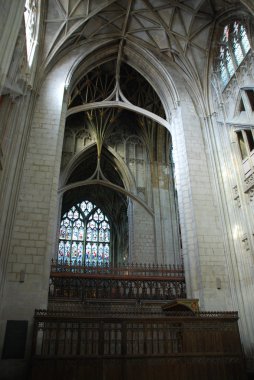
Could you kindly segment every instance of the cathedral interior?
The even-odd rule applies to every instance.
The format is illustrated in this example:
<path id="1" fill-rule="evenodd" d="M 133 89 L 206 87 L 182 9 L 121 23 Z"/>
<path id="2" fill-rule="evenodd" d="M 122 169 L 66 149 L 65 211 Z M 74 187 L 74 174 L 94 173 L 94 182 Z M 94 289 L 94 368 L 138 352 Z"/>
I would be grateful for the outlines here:
<path id="1" fill-rule="evenodd" d="M 254 72 L 254 1 L 249 0 L 0 0 L 0 328 L 0 380 L 84 380 L 156 380 L 247 380 L 254 379 Z"/>

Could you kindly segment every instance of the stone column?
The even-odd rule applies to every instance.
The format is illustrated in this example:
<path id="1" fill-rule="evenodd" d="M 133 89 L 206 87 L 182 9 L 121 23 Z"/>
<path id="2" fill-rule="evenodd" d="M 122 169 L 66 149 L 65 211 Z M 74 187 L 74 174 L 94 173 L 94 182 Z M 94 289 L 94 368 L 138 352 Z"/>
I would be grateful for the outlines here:
<path id="1" fill-rule="evenodd" d="M 232 310 L 232 304 L 228 274 L 226 264 L 222 230 L 217 200 L 214 191 L 213 180 L 210 172 L 209 159 L 206 149 L 202 128 L 202 122 L 198 117 L 192 101 L 182 88 L 181 105 L 174 113 L 172 134 L 174 151 L 174 159 L 176 166 L 176 178 L 178 194 L 183 248 L 183 254 L 186 276 L 188 297 L 200 299 L 201 309 L 210 310 Z"/>

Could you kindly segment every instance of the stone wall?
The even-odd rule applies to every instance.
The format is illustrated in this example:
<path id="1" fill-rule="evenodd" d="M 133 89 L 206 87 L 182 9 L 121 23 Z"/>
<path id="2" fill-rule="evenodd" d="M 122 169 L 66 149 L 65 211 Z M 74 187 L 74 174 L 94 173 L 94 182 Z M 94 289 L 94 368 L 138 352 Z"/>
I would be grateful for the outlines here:
<path id="1" fill-rule="evenodd" d="M 251 338 L 254 327 L 252 316 L 254 312 L 253 293 L 253 277 L 254 273 L 253 266 L 253 254 L 254 244 L 253 235 L 254 231 L 252 197 L 253 187 L 252 183 L 253 167 L 251 152 L 246 159 L 242 159 L 237 135 L 237 131 L 254 128 L 254 118 L 252 108 L 245 90 L 254 88 L 253 56 L 250 51 L 224 90 L 220 87 L 219 78 L 215 78 L 215 88 L 217 92 L 213 91 L 213 104 L 215 112 L 212 121 L 212 126 L 209 136 L 212 151 L 216 152 L 215 163 L 215 169 L 218 181 L 224 220 L 224 237 L 227 250 L 227 264 L 230 276 L 231 290 L 233 302 L 233 308 L 239 310 L 241 335 L 244 343 L 246 352 L 249 356 L 253 356 L 253 342 Z M 242 98 L 244 110 L 240 103 Z"/>

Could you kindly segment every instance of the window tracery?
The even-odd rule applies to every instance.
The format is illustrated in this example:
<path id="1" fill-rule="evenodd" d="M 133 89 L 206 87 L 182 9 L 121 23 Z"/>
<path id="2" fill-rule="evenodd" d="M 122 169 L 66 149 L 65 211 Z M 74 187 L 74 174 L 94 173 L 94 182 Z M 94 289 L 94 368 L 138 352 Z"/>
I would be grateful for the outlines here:
<path id="1" fill-rule="evenodd" d="M 84 201 L 74 206 L 72 206 L 70 210 L 63 215 L 60 226 L 59 241 L 58 260 L 62 260 L 67 263 L 74 262 L 85 265 L 107 265 L 110 261 L 110 227 L 109 220 L 97 206 L 88 201 Z"/>
<path id="2" fill-rule="evenodd" d="M 27 57 L 28 62 L 29 66 L 31 66 L 33 59 L 36 45 L 37 41 L 37 31 L 38 9 L 39 4 L 38 0 L 26 0 L 25 7 L 24 17 L 25 21 L 26 35 Z"/>
<path id="3" fill-rule="evenodd" d="M 227 25 L 224 28 L 222 37 L 220 41 L 219 52 L 219 62 L 218 69 L 220 73 L 220 78 L 224 87 L 225 87 L 236 71 L 239 66 L 242 62 L 250 49 L 250 43 L 247 35 L 246 28 L 239 21 L 235 21 Z"/>

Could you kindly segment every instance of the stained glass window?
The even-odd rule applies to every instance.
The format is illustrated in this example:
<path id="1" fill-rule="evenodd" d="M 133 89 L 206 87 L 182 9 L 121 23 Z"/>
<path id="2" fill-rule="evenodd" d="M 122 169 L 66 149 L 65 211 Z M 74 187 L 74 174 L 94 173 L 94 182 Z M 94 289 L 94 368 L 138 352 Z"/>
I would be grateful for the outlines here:
<path id="1" fill-rule="evenodd" d="M 225 58 L 224 60 L 225 52 L 225 48 L 226 47 L 222 46 L 220 48 L 220 65 L 219 67 L 221 75 L 221 79 L 224 85 L 225 84 L 228 82 L 229 78 L 228 70 L 227 69 L 227 65 L 225 63 Z"/>
<path id="2" fill-rule="evenodd" d="M 107 216 L 94 204 L 88 201 L 84 201 L 71 207 L 71 209 L 63 215 L 60 226 L 59 235 L 58 259 L 67 263 L 73 262 L 85 265 L 107 265 L 110 261 L 110 225 Z"/>
<path id="3" fill-rule="evenodd" d="M 234 74 L 238 67 L 242 62 L 246 55 L 250 49 L 250 45 L 248 37 L 246 31 L 245 27 L 237 21 L 225 26 L 223 32 L 220 44 L 219 53 L 219 63 L 218 68 L 220 73 L 221 81 L 225 87 L 229 81 Z"/>
<path id="4" fill-rule="evenodd" d="M 249 40 L 245 29 L 242 24 L 240 27 L 240 33 L 242 46 L 245 54 L 247 54 L 247 53 L 250 49 L 250 45 Z"/>
<path id="5" fill-rule="evenodd" d="M 86 262 L 90 264 L 98 263 L 99 264 L 105 263 L 109 263 L 109 253 L 110 231 L 110 226 L 107 218 L 99 208 L 92 214 L 91 214 L 88 220 L 87 227 L 86 250 Z"/>

